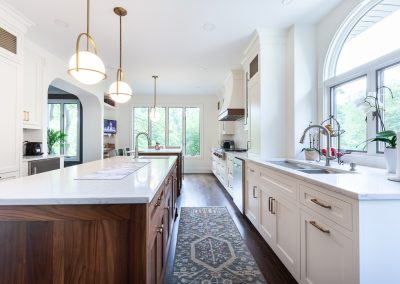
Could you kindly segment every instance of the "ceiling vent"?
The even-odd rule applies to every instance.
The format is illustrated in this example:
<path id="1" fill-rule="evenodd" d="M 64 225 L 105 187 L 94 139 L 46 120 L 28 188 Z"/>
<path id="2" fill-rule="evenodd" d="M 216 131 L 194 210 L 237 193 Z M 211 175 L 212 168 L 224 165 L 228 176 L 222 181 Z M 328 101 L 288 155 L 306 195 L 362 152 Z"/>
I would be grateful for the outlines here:
<path id="1" fill-rule="evenodd" d="M 5 49 L 15 54 L 17 54 L 17 37 L 0 27 L 0 47 Z"/>

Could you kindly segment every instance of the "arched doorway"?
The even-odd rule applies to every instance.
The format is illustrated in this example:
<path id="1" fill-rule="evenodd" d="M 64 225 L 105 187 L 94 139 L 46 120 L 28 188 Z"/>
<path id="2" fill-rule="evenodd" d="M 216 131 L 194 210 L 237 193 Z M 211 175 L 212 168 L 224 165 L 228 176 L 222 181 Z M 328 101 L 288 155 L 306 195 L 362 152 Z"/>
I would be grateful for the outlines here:
<path id="1" fill-rule="evenodd" d="M 103 111 L 104 113 L 103 105 L 97 96 L 86 91 L 61 79 L 54 79 L 49 85 L 49 91 L 53 93 L 49 98 L 58 99 L 63 98 L 67 101 L 73 101 L 74 99 L 79 102 L 79 113 L 80 119 L 78 128 L 79 128 L 78 136 L 80 140 L 75 143 L 79 143 L 78 159 L 73 159 L 70 164 L 74 164 L 73 162 L 83 163 L 101 159 L 103 154 L 103 135 L 102 131 L 103 123 Z M 54 92 L 59 89 L 61 91 Z M 70 106 L 72 110 L 75 108 Z M 46 124 L 49 125 L 49 120 Z"/>

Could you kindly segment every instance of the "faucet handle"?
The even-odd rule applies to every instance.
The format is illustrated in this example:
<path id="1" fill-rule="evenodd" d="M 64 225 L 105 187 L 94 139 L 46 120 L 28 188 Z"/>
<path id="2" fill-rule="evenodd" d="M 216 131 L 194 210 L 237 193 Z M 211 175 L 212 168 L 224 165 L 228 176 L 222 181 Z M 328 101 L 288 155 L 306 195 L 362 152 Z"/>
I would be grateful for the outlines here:
<path id="1" fill-rule="evenodd" d="M 350 171 L 356 171 L 356 168 L 357 164 L 353 162 L 351 162 L 350 165 Z"/>

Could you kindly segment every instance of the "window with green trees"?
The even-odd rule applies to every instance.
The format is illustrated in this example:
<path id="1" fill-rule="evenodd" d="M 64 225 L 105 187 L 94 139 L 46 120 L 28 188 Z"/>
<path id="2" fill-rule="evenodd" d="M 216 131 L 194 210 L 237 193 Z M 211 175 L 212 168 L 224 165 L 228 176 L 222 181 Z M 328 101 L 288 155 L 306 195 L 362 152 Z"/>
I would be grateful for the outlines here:
<path id="1" fill-rule="evenodd" d="M 135 107 L 133 110 L 133 140 L 135 144 L 134 140 L 138 132 L 147 132 L 151 138 L 153 147 L 157 141 L 162 146 L 176 147 L 177 146 L 182 147 L 183 153 L 186 156 L 197 156 L 201 155 L 201 142 L 200 123 L 201 109 L 198 107 L 159 107 L 160 118 L 158 121 L 154 122 L 149 119 L 149 107 Z M 139 139 L 139 148 L 143 148 L 147 147 L 147 142 L 144 137 Z"/>

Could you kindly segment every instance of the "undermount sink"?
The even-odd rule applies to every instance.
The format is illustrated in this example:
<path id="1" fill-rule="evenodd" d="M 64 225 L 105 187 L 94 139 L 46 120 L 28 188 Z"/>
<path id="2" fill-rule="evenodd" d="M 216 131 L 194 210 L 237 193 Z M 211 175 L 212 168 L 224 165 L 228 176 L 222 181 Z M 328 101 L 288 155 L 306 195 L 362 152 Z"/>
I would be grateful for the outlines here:
<path id="1" fill-rule="evenodd" d="M 309 174 L 340 174 L 353 173 L 348 171 L 338 169 L 330 168 L 329 169 L 314 165 L 306 164 L 299 163 L 295 161 L 291 161 L 286 160 L 282 161 L 267 161 L 270 163 L 280 166 L 296 170 L 300 172 L 306 173 Z"/>
<path id="2" fill-rule="evenodd" d="M 139 159 L 169 159 L 169 156 L 139 156 L 138 160 Z"/>

